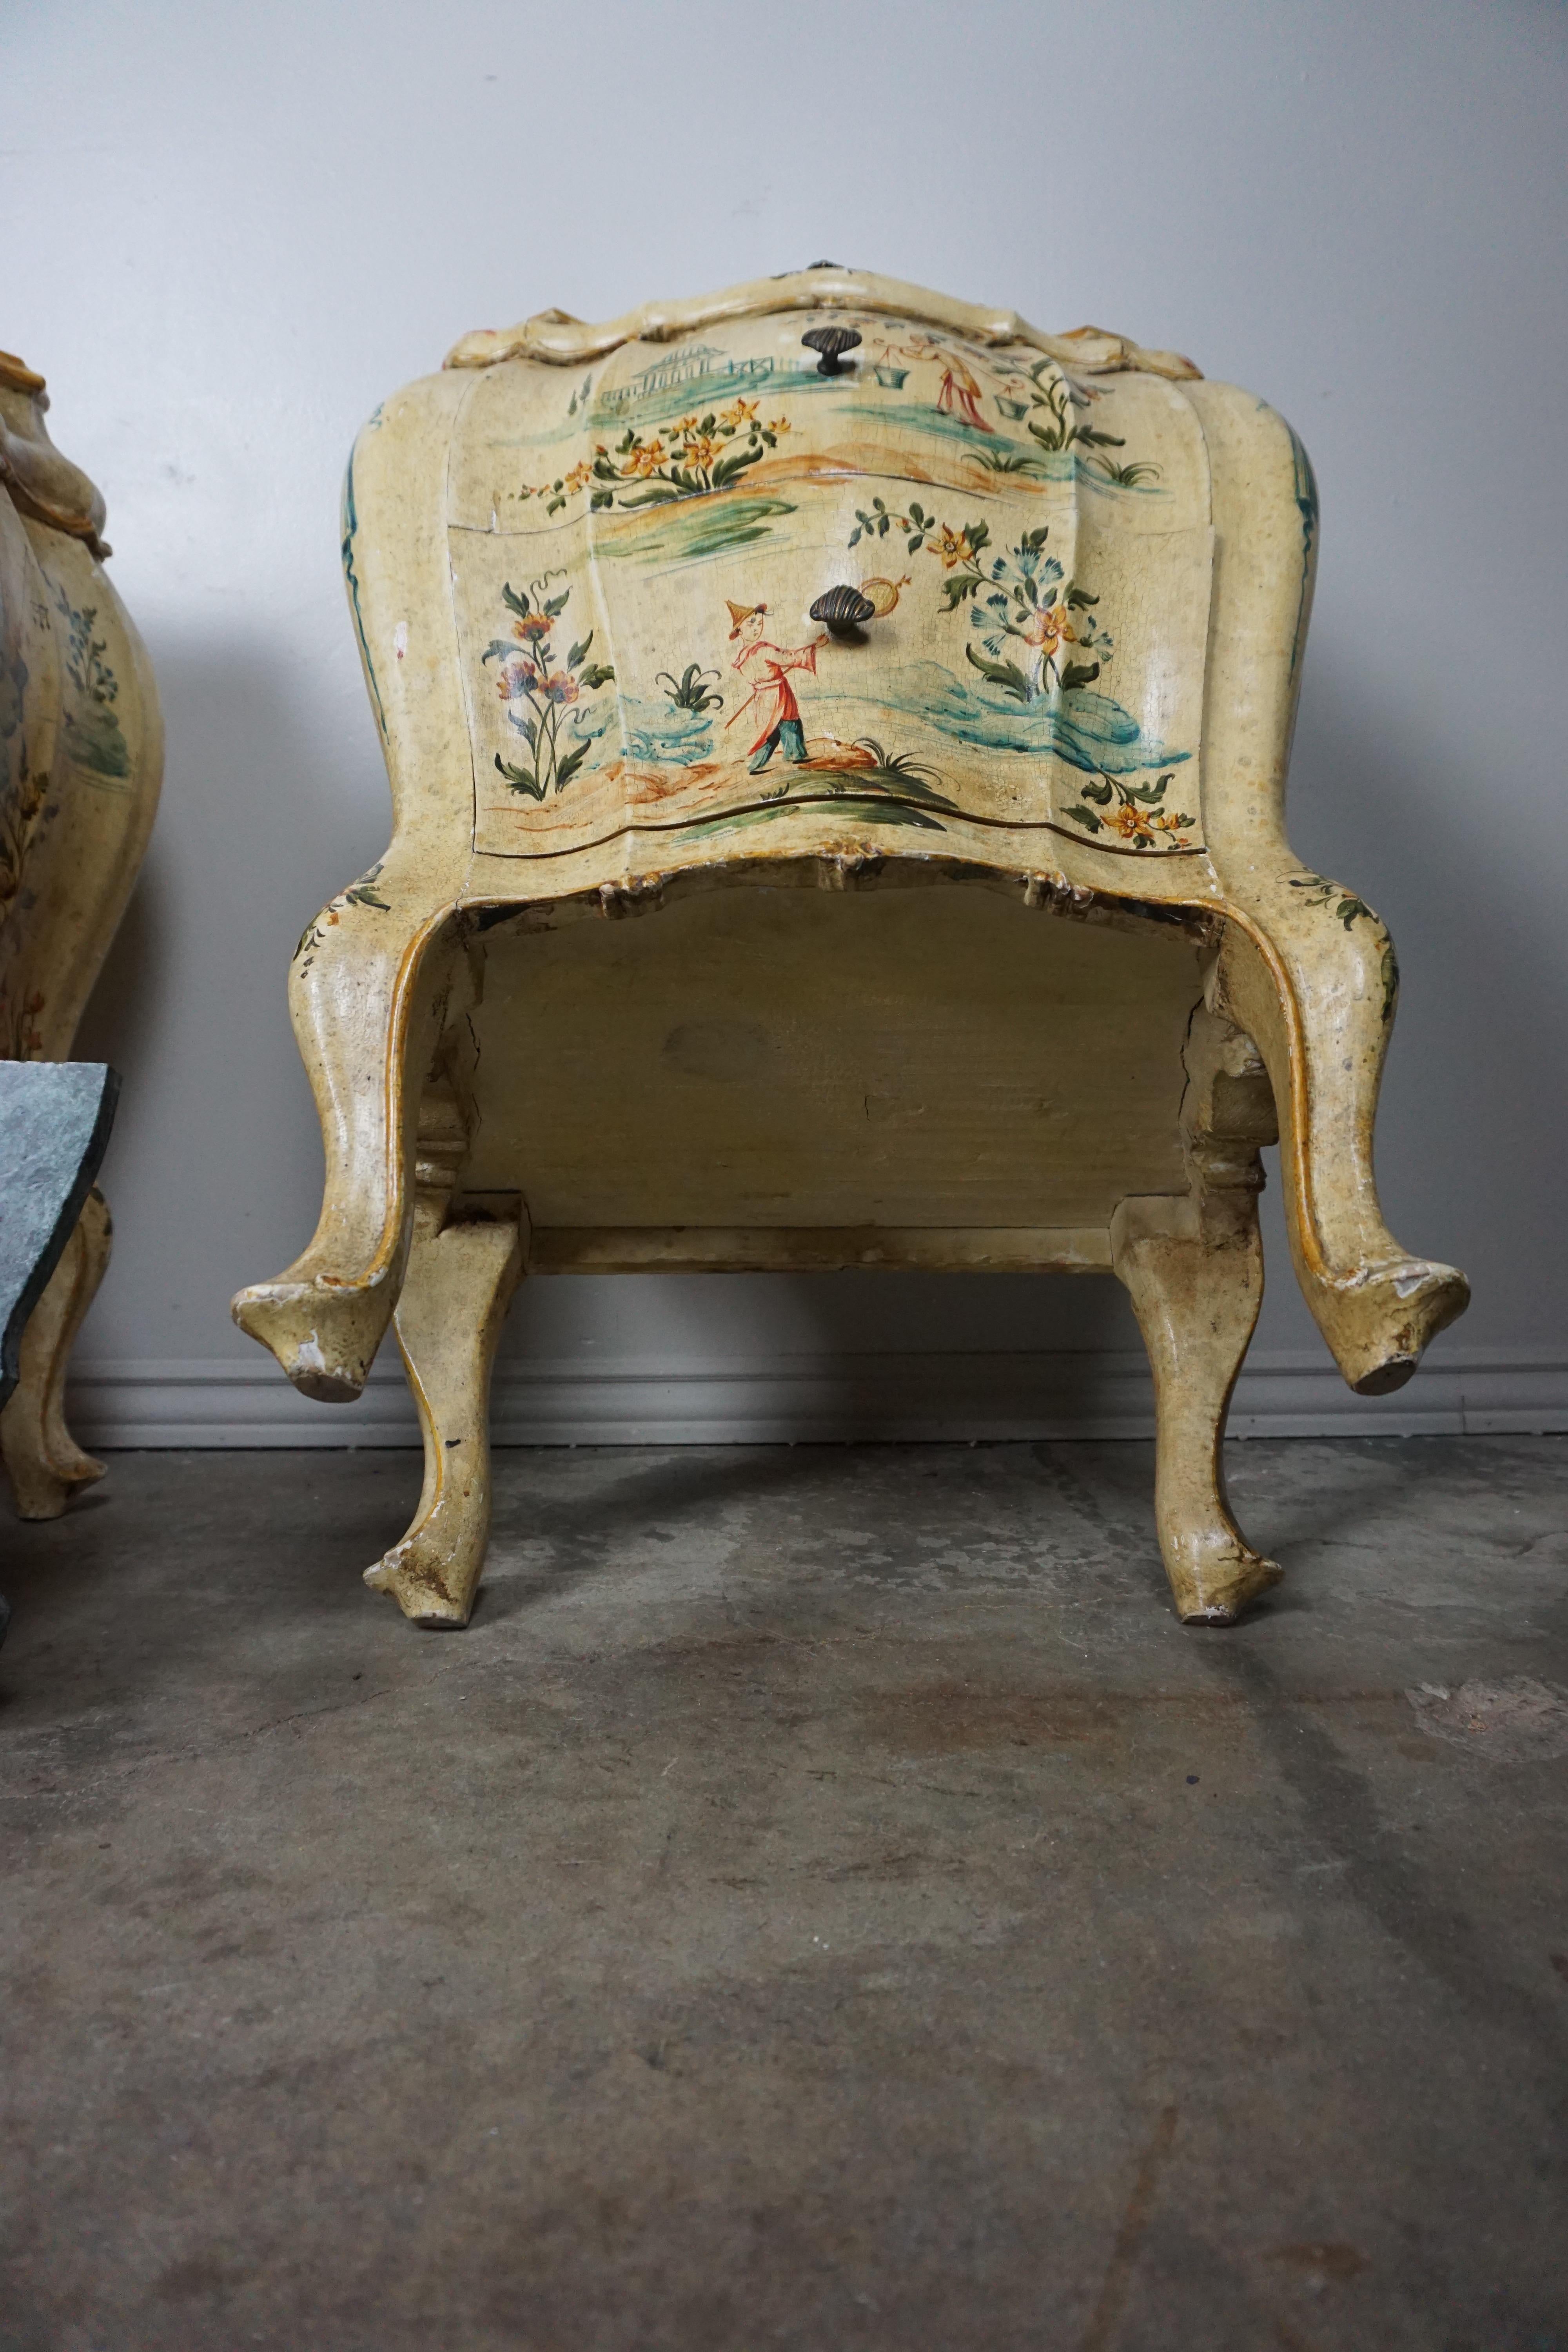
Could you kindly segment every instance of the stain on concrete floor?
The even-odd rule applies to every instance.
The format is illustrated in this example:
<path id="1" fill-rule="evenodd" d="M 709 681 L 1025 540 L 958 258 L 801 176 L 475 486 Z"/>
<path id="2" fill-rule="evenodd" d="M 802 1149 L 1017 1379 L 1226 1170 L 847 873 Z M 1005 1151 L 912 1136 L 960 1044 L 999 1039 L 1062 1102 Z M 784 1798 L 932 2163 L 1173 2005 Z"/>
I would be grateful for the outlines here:
<path id="1" fill-rule="evenodd" d="M 553 1451 L 505 1454 L 488 1589 L 466 1636 L 419 1635 L 357 1578 L 404 1526 L 419 1485 L 410 1454 L 125 1455 L 64 1522 L 5 1528 L 4 1577 L 16 1616 L 0 1666 L 4 2064 L 0 2080 L 0 2346 L 7 2352 L 226 2352 L 238 2347 L 459 2352 L 1568 2352 L 1568 1764 L 1550 1736 L 1568 1672 L 1568 1440 L 1496 1438 L 1249 1444 L 1230 1449 L 1237 1515 L 1289 1580 L 1235 1632 L 1184 1631 L 1171 1616 L 1153 1545 L 1148 1450 L 1141 1445 Z"/>
<path id="2" fill-rule="evenodd" d="M 1521 1674 L 1500 1684 L 1469 1680 L 1454 1692 L 1442 1685 L 1424 1685 L 1406 1694 L 1424 1730 L 1499 1762 L 1523 1762 L 1568 1755 L 1568 1693 Z"/>

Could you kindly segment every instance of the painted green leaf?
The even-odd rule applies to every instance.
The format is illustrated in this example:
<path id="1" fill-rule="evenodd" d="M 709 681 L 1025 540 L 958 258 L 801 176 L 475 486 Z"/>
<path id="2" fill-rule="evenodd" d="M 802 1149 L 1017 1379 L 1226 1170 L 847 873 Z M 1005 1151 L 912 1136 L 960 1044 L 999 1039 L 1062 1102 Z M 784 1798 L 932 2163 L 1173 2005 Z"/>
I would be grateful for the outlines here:
<path id="1" fill-rule="evenodd" d="M 965 647 L 966 659 L 984 676 L 1017 699 L 1026 702 L 1031 699 L 1029 681 L 1013 662 L 1007 661 L 992 661 L 970 645 Z"/>
<path id="2" fill-rule="evenodd" d="M 554 787 L 558 794 L 581 768 L 587 756 L 592 744 L 584 742 L 558 762 Z"/>
<path id="3" fill-rule="evenodd" d="M 1100 675 L 1100 665 L 1097 662 L 1084 664 L 1068 662 L 1062 670 L 1061 682 L 1064 692 L 1089 686 Z"/>
<path id="4" fill-rule="evenodd" d="M 503 761 L 498 753 L 495 758 L 495 765 L 511 789 L 531 799 L 542 802 L 545 795 L 545 786 L 535 780 L 529 772 Z"/>
<path id="5" fill-rule="evenodd" d="M 725 488 L 736 478 L 743 469 L 758 462 L 763 453 L 760 447 L 731 451 L 718 461 L 712 470 L 712 483 L 716 489 Z"/>

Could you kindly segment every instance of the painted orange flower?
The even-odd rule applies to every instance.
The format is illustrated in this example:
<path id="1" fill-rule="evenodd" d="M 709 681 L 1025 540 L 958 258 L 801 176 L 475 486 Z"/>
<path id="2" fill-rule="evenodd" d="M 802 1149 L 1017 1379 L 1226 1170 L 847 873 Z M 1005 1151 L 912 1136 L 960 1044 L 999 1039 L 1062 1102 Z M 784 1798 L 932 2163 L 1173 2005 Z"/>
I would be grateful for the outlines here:
<path id="1" fill-rule="evenodd" d="M 730 407 L 722 413 L 719 421 L 723 425 L 735 430 L 756 416 L 758 406 L 756 402 L 749 403 L 740 397 Z"/>
<path id="2" fill-rule="evenodd" d="M 626 454 L 622 461 L 622 473 L 646 478 L 652 475 L 665 460 L 667 454 L 661 439 L 657 437 L 647 446 L 639 444 Z"/>
<path id="3" fill-rule="evenodd" d="M 942 524 L 933 537 L 927 540 L 930 551 L 940 557 L 944 569 L 951 570 L 961 563 L 972 562 L 976 551 L 965 530 L 956 530 Z"/>
<path id="4" fill-rule="evenodd" d="M 1125 842 L 1135 846 L 1153 846 L 1153 835 L 1150 820 L 1144 812 L 1131 804 L 1125 804 L 1116 809 L 1106 820 L 1110 829 L 1119 834 Z"/>
<path id="5" fill-rule="evenodd" d="M 721 444 L 713 437 L 698 434 L 689 437 L 681 453 L 682 462 L 688 467 L 703 469 L 710 468 L 721 454 Z"/>
<path id="6" fill-rule="evenodd" d="M 552 625 L 549 618 L 542 613 L 532 613 L 513 624 L 513 635 L 527 644 L 548 635 Z"/>
<path id="7" fill-rule="evenodd" d="M 777 436 L 786 434 L 790 429 L 789 421 L 782 416 L 769 422 L 765 428 L 768 432 Z"/>
<path id="8" fill-rule="evenodd" d="M 570 469 L 563 478 L 563 487 L 566 490 L 574 492 L 584 487 L 592 478 L 593 469 L 591 463 L 585 460 Z"/>
<path id="9" fill-rule="evenodd" d="M 676 422 L 672 428 L 672 437 L 680 437 L 695 432 L 698 428 L 699 419 L 695 415 L 690 415 Z"/>
<path id="10" fill-rule="evenodd" d="M 1054 657 L 1061 643 L 1078 643 L 1078 634 L 1069 625 L 1068 609 L 1064 604 L 1047 608 L 1037 608 L 1022 626 L 1021 634 L 1026 642 L 1042 649 L 1047 659 Z"/>

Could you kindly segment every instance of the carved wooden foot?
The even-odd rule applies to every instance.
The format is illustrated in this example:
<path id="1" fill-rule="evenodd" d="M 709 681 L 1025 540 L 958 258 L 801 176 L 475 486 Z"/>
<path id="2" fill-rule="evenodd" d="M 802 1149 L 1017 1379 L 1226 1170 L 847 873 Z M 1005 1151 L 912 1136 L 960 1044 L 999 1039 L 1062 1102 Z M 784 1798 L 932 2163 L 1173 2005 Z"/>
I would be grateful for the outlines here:
<path id="1" fill-rule="evenodd" d="M 421 1202 L 395 1327 L 421 1423 L 426 1457 L 419 1507 L 406 1536 L 364 1575 L 367 1586 L 391 1593 L 412 1622 L 429 1628 L 461 1627 L 468 1622 L 484 1560 L 490 1511 L 488 1412 L 491 1367 L 507 1308 L 523 1267 L 516 1222 L 438 1222 L 440 1211 Z"/>
<path id="2" fill-rule="evenodd" d="M 84 1452 L 72 1437 L 64 1421 L 64 1389 L 70 1354 L 79 1328 L 100 1285 L 110 1259 L 112 1223 L 102 1194 L 92 1191 L 50 1280 L 28 1319 L 22 1341 L 18 1384 L 0 1415 L 0 1447 L 18 1517 L 29 1521 L 60 1517 L 74 1490 L 103 1476 L 106 1466 Z"/>
<path id="3" fill-rule="evenodd" d="M 1237 1190 L 1196 1202 L 1160 1197 L 1123 1202 L 1110 1227 L 1115 1271 L 1129 1290 L 1150 1357 L 1156 1394 L 1156 1516 L 1163 1555 L 1180 1617 L 1185 1622 L 1232 1624 L 1258 1594 L 1281 1580 L 1282 1569 L 1251 1549 L 1232 1519 L 1226 1495 L 1221 1448 L 1230 1396 L 1254 1328 L 1262 1297 L 1262 1259 L 1254 1194 Z"/>

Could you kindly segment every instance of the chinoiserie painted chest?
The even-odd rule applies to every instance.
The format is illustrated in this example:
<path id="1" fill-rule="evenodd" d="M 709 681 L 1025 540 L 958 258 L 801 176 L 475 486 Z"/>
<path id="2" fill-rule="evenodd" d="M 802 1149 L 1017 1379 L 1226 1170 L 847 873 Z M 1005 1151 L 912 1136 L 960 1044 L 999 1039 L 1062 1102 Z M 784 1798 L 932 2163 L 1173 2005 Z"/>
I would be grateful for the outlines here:
<path id="1" fill-rule="evenodd" d="M 354 1396 L 393 1313 L 427 1433 L 426 1492 L 411 1534 L 369 1574 L 421 1622 L 467 1620 L 489 1515 L 484 1400 L 505 1299 L 524 1270 L 876 1265 L 1114 1271 L 1131 1291 L 1156 1372 L 1161 1539 L 1182 1614 L 1224 1622 L 1279 1573 L 1238 1535 L 1223 1499 L 1218 1436 L 1259 1299 L 1258 1149 L 1278 1136 L 1295 1270 L 1347 1380 L 1364 1391 L 1397 1385 L 1467 1297 L 1462 1276 L 1404 1252 L 1385 1232 L 1372 1183 L 1371 1126 L 1397 982 L 1388 934 L 1361 898 L 1297 861 L 1283 833 L 1284 782 L 1317 554 L 1317 494 L 1300 442 L 1265 404 L 1096 329 L 1061 336 L 911 287 L 827 267 L 591 328 L 554 313 L 458 344 L 443 371 L 386 401 L 357 441 L 344 495 L 345 583 L 395 801 L 390 849 L 307 930 L 290 975 L 295 1022 L 321 1109 L 329 1176 L 318 1237 L 287 1274 L 242 1294 L 235 1312 L 311 1395 Z"/>

